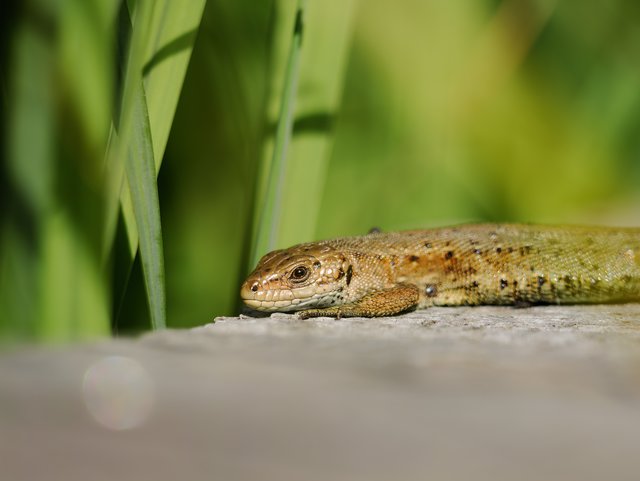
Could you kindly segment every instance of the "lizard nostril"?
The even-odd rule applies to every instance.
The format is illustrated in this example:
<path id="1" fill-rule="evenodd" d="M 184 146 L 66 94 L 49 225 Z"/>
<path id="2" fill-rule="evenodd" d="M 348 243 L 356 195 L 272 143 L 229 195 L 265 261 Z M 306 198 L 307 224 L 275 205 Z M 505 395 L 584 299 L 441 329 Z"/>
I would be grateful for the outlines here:
<path id="1" fill-rule="evenodd" d="M 252 288 L 250 288 L 252 292 L 257 292 L 258 288 L 258 282 L 254 282 L 251 287 Z"/>

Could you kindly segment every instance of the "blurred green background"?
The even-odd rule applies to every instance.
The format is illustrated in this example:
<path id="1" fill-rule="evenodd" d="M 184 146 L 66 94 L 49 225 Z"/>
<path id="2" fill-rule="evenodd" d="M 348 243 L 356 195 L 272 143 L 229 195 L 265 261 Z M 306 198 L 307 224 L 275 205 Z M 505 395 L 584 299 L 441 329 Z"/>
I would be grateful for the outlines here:
<path id="1" fill-rule="evenodd" d="M 5 1 L 2 8 L 2 122 L 0 294 L 0 332 L 5 338 L 66 340 L 146 329 L 151 326 L 144 272 L 122 199 L 114 240 L 109 242 L 110 170 L 103 168 L 109 149 L 109 123 L 126 136 L 127 101 L 135 98 L 135 73 L 145 85 L 151 136 L 117 139 L 123 144 L 147 141 L 159 170 L 158 185 L 168 327 L 192 327 L 238 311 L 238 287 L 250 264 L 265 197 L 276 196 L 282 206 L 270 224 L 274 231 L 273 248 L 321 238 L 366 233 L 373 225 L 388 230 L 427 227 L 470 221 L 501 221 L 640 225 L 640 3 L 617 0 L 587 4 L 574 0 L 381 1 L 307 0 L 292 135 L 278 192 L 269 192 L 267 181 L 296 13 L 295 1 L 188 0 L 147 14 L 161 20 L 144 24 L 145 0 L 127 3 L 114 0 Z M 131 126 L 139 125 L 132 106 Z"/>

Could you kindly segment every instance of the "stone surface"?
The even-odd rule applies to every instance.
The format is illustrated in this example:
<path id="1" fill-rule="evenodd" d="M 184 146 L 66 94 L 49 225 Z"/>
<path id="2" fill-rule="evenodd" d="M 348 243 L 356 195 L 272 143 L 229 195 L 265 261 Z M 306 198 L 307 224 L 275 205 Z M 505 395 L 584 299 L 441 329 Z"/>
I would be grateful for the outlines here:
<path id="1" fill-rule="evenodd" d="M 218 318 L 215 323 L 190 330 L 153 333 L 136 340 L 123 339 L 69 347 L 19 347 L 0 355 L 0 480 L 60 479 L 73 480 L 288 480 L 387 480 L 392 479 L 493 480 L 638 480 L 640 465 L 640 304 L 603 306 L 538 307 L 519 309 L 493 307 L 432 309 L 384 319 L 301 320 L 282 314 L 266 318 Z"/>

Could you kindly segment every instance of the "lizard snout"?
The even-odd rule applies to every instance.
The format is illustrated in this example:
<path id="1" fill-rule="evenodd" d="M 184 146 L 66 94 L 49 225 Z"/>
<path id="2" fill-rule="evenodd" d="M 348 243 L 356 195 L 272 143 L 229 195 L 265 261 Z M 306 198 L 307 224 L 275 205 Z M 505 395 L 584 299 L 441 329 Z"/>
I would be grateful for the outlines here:
<path id="1" fill-rule="evenodd" d="M 254 299 L 259 289 L 259 282 L 254 279 L 247 279 L 241 287 L 240 294 L 241 298 L 245 301 Z"/>
<path id="2" fill-rule="evenodd" d="M 241 298 L 245 304 L 254 309 L 259 309 L 265 299 L 264 294 L 264 290 L 261 289 L 261 281 L 255 276 L 250 276 L 242 285 L 240 291 Z"/>
<path id="3" fill-rule="evenodd" d="M 251 308 L 256 310 L 265 311 L 287 310 L 287 308 L 292 308 L 292 300 L 294 296 L 290 289 L 283 288 L 279 282 L 279 278 L 273 275 L 269 277 L 265 278 L 258 275 L 251 275 L 242 285 L 240 291 L 240 295 L 244 303 Z"/>

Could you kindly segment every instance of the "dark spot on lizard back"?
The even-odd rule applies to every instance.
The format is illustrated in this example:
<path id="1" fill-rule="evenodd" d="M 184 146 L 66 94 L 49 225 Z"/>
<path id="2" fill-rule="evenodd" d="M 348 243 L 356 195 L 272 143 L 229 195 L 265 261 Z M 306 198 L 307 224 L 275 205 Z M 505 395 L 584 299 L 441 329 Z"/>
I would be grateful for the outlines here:
<path id="1" fill-rule="evenodd" d="M 410 262 L 416 262 L 420 260 L 419 256 L 414 255 L 410 255 L 408 258 Z"/>
<path id="2" fill-rule="evenodd" d="M 448 251 L 445 255 L 445 259 L 449 260 L 449 259 L 453 258 L 454 254 L 453 251 Z"/>
<path id="3" fill-rule="evenodd" d="M 538 276 L 537 283 L 538 281 L 538 286 L 541 287 L 545 284 L 546 280 L 544 276 Z"/>
<path id="4" fill-rule="evenodd" d="M 524 256 L 529 254 L 533 246 L 527 245 L 524 246 L 520 247 L 519 251 L 521 256 Z"/>
<path id="5" fill-rule="evenodd" d="M 508 281 L 505 279 L 500 279 L 500 288 L 501 290 L 507 287 L 508 285 Z"/>
<path id="6" fill-rule="evenodd" d="M 425 288 L 425 292 L 428 297 L 435 297 L 437 294 L 437 285 L 433 284 L 427 284 Z"/>
<path id="7" fill-rule="evenodd" d="M 424 247 L 428 249 L 432 248 L 432 244 L 429 242 L 425 242 L 424 245 Z"/>
<path id="8" fill-rule="evenodd" d="M 507 251 L 508 253 L 512 253 L 514 251 L 513 247 L 508 247 Z"/>
<path id="9" fill-rule="evenodd" d="M 473 254 L 481 255 L 482 253 L 481 249 L 476 248 L 476 250 L 475 248 L 473 252 L 475 253 Z"/>
<path id="10" fill-rule="evenodd" d="M 502 252 L 502 248 L 501 247 L 497 247 L 496 249 L 496 253 L 500 254 Z"/>

